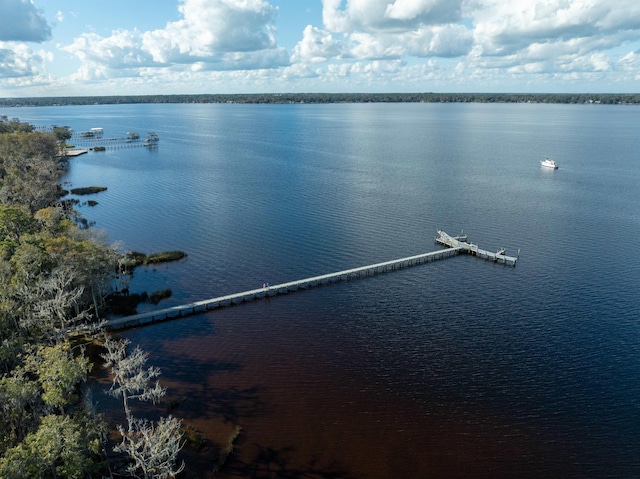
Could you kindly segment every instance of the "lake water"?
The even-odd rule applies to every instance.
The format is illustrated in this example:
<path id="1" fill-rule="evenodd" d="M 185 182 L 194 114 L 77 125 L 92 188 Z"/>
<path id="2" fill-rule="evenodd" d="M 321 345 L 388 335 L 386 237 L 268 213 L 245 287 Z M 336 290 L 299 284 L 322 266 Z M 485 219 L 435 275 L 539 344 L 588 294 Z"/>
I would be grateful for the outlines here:
<path id="1" fill-rule="evenodd" d="M 132 291 L 172 289 L 174 296 L 157 307 L 189 302 L 435 250 L 433 238 L 438 228 L 456 234 L 461 228 L 482 248 L 522 254 L 515 269 L 464 256 L 355 281 L 346 282 L 138 329 L 122 333 L 150 353 L 150 362 L 163 370 L 162 382 L 179 405 L 173 412 L 220 446 L 236 425 L 243 427 L 224 477 L 360 478 L 503 477 L 627 478 L 640 476 L 640 204 L 639 107 L 592 105 L 475 104 L 204 105 L 193 104 L 25 108 L 10 113 L 38 125 L 63 124 L 80 131 L 103 126 L 106 137 L 123 137 L 127 131 L 155 131 L 160 137 L 159 149 L 121 148 L 74 158 L 65 181 L 75 186 L 107 186 L 109 190 L 93 197 L 99 205 L 79 210 L 127 249 L 151 252 L 178 249 L 189 253 L 185 261 L 136 271 Z M 193 458 L 192 473 L 206 477 L 210 466 Z M 538 163 L 547 156 L 557 160 L 560 170 L 545 170 Z"/>

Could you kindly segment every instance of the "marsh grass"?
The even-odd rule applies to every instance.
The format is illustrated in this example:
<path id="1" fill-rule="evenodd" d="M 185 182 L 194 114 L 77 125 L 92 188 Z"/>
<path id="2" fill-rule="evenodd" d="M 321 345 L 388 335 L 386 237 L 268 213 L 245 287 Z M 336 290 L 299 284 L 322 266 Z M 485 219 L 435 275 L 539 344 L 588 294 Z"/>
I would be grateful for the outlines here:
<path id="1" fill-rule="evenodd" d="M 152 255 L 147 255 L 144 253 L 135 251 L 126 252 L 126 257 L 132 268 L 144 265 L 155 264 L 180 260 L 187 256 L 186 252 L 180 251 L 169 251 L 151 254 Z"/>
<path id="2" fill-rule="evenodd" d="M 166 289 L 164 290 L 160 290 L 152 292 L 148 297 L 146 301 L 152 304 L 156 305 L 163 299 L 169 298 L 172 294 L 172 290 L 170 289 Z"/>
<path id="3" fill-rule="evenodd" d="M 207 440 L 203 434 L 194 427 L 190 425 L 185 425 L 187 426 L 183 426 L 184 439 L 186 440 L 187 446 L 196 451 L 201 452 L 205 449 Z"/>
<path id="4" fill-rule="evenodd" d="M 72 194 L 79 195 L 85 195 L 98 193 L 107 190 L 107 187 L 95 186 L 89 186 L 91 187 L 87 187 L 75 188 L 70 190 Z"/>
<path id="5" fill-rule="evenodd" d="M 235 430 L 231 434 L 228 440 L 226 447 L 222 450 L 219 458 L 217 463 L 214 468 L 214 475 L 217 475 L 225 464 L 228 458 L 232 453 L 234 449 L 234 444 L 240 433 L 242 429 L 239 425 L 236 425 Z"/>
<path id="6" fill-rule="evenodd" d="M 149 255 L 146 260 L 146 264 L 162 263 L 166 262 L 177 261 L 186 257 L 186 253 L 182 251 L 168 251 Z"/>

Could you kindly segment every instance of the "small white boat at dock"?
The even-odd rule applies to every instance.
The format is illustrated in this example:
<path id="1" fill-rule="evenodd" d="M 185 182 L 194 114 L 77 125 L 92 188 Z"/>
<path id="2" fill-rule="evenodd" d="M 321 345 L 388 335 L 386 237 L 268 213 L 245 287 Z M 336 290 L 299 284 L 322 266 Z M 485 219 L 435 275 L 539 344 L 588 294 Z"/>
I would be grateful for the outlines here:
<path id="1" fill-rule="evenodd" d="M 541 161 L 541 166 L 544 167 L 554 169 L 558 169 L 558 166 L 555 161 L 548 158 L 546 159 Z"/>

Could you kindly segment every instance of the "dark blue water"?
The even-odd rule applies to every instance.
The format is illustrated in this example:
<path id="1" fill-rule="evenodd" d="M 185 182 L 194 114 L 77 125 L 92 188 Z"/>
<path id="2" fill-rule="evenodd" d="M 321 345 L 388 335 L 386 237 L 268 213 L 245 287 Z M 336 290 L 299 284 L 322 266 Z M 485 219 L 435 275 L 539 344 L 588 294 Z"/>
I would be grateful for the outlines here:
<path id="1" fill-rule="evenodd" d="M 187 261 L 137 271 L 132 290 L 173 289 L 167 306 L 330 272 L 435 250 L 432 237 L 439 228 L 454 234 L 462 228 L 482 248 L 522 254 L 517 268 L 507 268 L 466 256 L 127 332 L 163 370 L 165 381 L 192 402 L 175 413 L 216 439 L 216 432 L 240 423 L 244 432 L 229 476 L 256 477 L 278 468 L 291 477 L 539 477 L 640 477 L 640 261 L 636 244 L 640 236 L 640 159 L 637 148 L 640 108 L 602 105 L 357 104 L 353 105 L 134 105 L 21 109 L 11 114 L 38 125 L 65 124 L 79 131 L 103 126 L 106 136 L 124 136 L 127 131 L 156 131 L 161 138 L 158 150 L 114 149 L 73 158 L 66 180 L 75 186 L 106 185 L 109 190 L 94 197 L 99 206 L 80 208 L 84 215 L 127 248 L 148 252 L 175 249 L 188 251 Z M 546 156 L 555 159 L 561 169 L 549 172 L 538 165 Z"/>

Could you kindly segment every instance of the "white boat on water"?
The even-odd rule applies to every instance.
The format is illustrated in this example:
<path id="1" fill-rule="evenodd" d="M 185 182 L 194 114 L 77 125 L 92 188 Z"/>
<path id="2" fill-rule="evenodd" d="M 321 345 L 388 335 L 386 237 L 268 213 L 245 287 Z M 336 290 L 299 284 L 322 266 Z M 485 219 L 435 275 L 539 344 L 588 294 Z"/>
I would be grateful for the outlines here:
<path id="1" fill-rule="evenodd" d="M 541 166 L 543 167 L 555 169 L 558 169 L 558 166 L 555 161 L 548 158 L 546 159 L 541 161 Z"/>

